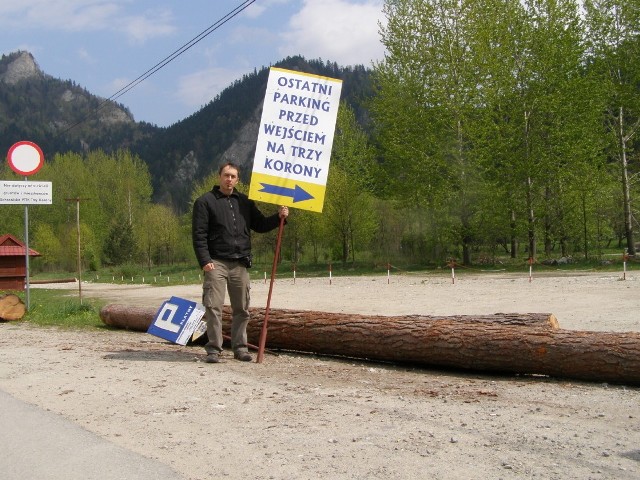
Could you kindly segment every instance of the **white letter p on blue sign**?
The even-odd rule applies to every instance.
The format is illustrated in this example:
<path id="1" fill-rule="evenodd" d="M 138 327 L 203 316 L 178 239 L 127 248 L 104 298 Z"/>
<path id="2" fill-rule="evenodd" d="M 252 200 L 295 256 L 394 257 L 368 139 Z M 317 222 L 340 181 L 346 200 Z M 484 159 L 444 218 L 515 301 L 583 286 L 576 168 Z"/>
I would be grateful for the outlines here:
<path id="1" fill-rule="evenodd" d="M 178 306 L 174 304 L 166 302 L 158 313 L 156 319 L 154 323 L 156 327 L 174 333 L 178 333 L 180 329 L 180 324 L 176 324 L 172 322 L 173 319 L 178 309 Z"/>

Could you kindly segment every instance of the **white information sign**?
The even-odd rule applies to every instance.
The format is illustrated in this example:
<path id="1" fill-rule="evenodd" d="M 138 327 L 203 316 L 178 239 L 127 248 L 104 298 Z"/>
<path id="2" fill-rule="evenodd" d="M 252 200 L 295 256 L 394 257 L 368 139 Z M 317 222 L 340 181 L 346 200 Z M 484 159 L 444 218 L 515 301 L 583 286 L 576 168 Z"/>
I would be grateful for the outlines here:
<path id="1" fill-rule="evenodd" d="M 269 76 L 256 148 L 249 195 L 251 199 L 319 212 L 322 211 L 342 84 L 341 80 L 271 67 Z"/>
<path id="2" fill-rule="evenodd" d="M 52 182 L 41 181 L 37 182 L 31 181 L 8 181 L 0 180 L 0 204 L 32 205 L 45 204 L 52 204 Z"/>

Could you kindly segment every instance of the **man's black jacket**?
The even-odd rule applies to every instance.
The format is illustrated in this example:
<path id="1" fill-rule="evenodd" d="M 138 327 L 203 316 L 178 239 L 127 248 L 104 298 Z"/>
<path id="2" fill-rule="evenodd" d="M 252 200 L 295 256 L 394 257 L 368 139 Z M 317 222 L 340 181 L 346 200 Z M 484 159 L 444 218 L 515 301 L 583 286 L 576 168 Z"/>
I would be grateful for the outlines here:
<path id="1" fill-rule="evenodd" d="M 201 268 L 213 259 L 237 259 L 249 256 L 251 252 L 251 246 L 250 229 L 262 234 L 278 227 L 280 221 L 278 213 L 268 217 L 264 216 L 257 207 L 254 201 L 249 199 L 246 195 L 235 190 L 228 197 L 221 192 L 218 185 L 211 190 L 200 197 L 194 202 L 192 218 L 192 237 L 194 250 L 198 262 Z"/>

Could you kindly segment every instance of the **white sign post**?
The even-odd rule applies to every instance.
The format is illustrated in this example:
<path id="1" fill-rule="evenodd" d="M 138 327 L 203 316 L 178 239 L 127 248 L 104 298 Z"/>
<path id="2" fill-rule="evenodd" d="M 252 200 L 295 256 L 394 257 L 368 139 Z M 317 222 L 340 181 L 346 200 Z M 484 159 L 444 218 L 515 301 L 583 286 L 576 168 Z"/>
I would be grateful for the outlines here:
<path id="1" fill-rule="evenodd" d="M 26 141 L 20 141 L 10 147 L 7 157 L 10 168 L 19 175 L 24 175 L 26 184 L 26 177 L 37 173 L 42 167 L 44 163 L 44 155 L 39 146 L 32 142 Z M 19 202 L 25 204 L 25 231 L 24 235 L 25 239 L 25 274 L 26 308 L 28 312 L 30 307 L 29 262 L 28 214 L 28 204 L 32 202 Z M 25 187 L 21 194 L 28 191 L 32 193 L 38 188 L 32 189 Z M 2 202 L 5 203 L 18 203 L 16 202 Z M 11 185 L 9 185 L 5 187 L 10 189 Z M 13 182 L 2 182 L 8 184 Z M 50 189 L 49 191 L 49 201 L 50 199 Z M 52 203 L 50 201 L 42 203 Z"/>

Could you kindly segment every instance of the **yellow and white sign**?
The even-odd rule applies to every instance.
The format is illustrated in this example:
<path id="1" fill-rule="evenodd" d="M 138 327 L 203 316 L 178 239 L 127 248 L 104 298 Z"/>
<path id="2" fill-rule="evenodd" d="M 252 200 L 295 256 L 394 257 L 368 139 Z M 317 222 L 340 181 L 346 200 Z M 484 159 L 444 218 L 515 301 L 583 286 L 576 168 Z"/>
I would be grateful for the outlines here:
<path id="1" fill-rule="evenodd" d="M 320 212 L 323 207 L 331 153 L 342 84 L 341 80 L 271 67 L 264 103 L 249 192 L 249 197 L 255 200 Z"/>

